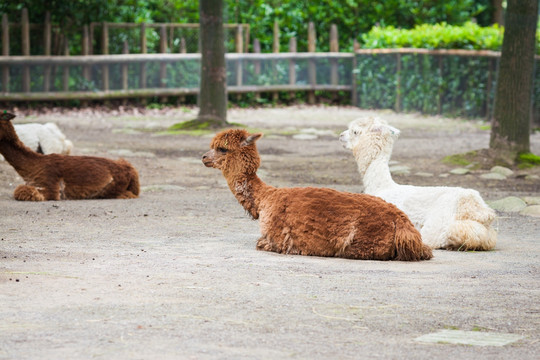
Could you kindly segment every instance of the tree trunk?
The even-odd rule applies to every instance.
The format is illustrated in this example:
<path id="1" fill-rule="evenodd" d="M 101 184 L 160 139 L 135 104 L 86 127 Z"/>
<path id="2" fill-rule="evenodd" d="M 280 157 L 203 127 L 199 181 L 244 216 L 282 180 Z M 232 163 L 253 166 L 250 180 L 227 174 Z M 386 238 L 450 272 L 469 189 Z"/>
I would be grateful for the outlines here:
<path id="1" fill-rule="evenodd" d="M 505 22 L 506 25 L 504 35 L 496 89 L 490 144 L 490 148 L 503 158 L 514 160 L 517 154 L 530 151 L 530 126 L 531 106 L 533 90 L 535 42 L 535 36 L 538 14 L 538 0 L 508 0 Z"/>
<path id="2" fill-rule="evenodd" d="M 504 20 L 503 16 L 504 12 L 502 4 L 503 0 L 492 0 L 492 6 L 493 10 L 492 17 L 492 23 L 494 24 L 498 24 L 502 26 L 504 25 Z"/>
<path id="3" fill-rule="evenodd" d="M 226 117 L 227 107 L 227 95 L 226 70 L 224 40 L 223 19 L 223 0 L 200 0 L 199 4 L 200 18 L 201 62 L 201 68 L 199 102 L 199 114 L 197 120 L 199 122 L 208 122 L 211 127 L 218 127 L 228 125 Z"/>

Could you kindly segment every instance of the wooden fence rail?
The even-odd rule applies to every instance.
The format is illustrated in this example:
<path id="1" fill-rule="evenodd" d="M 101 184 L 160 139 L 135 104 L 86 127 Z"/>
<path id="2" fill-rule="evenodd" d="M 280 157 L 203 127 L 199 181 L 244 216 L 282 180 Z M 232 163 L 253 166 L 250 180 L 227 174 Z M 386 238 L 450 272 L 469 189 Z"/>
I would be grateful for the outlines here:
<path id="1" fill-rule="evenodd" d="M 90 80 L 89 68 L 101 69 L 101 88 L 94 91 L 74 90 L 70 91 L 65 85 L 61 91 L 44 91 L 53 88 L 45 83 L 42 88 L 14 92 L 8 83 L 2 83 L 2 90 L 0 94 L 0 101 L 68 100 L 73 99 L 87 100 L 98 99 L 124 98 L 158 96 L 182 96 L 199 93 L 198 86 L 178 87 L 166 87 L 164 81 L 171 77 L 167 73 L 167 64 L 177 64 L 190 62 L 199 64 L 201 54 L 126 54 L 117 55 L 57 56 L 0 56 L 0 67 L 5 68 L 31 67 L 39 71 L 56 67 L 61 67 L 65 76 L 69 76 L 72 67 L 82 69 L 83 79 Z M 275 65 L 284 62 L 283 67 L 294 73 L 286 75 L 285 83 L 252 84 L 246 83 L 244 77 L 237 73 L 228 88 L 228 93 L 269 92 L 274 93 L 282 91 L 292 92 L 297 91 L 351 91 L 350 75 L 352 69 L 343 70 L 340 80 L 332 78 L 332 82 L 315 81 L 296 82 L 298 62 L 308 62 L 310 67 L 318 62 L 331 62 L 333 67 L 339 61 L 350 67 L 354 53 L 273 53 L 269 54 L 253 53 L 226 53 L 226 59 L 228 63 L 234 63 L 233 70 L 238 71 L 246 70 L 250 64 L 253 68 L 260 67 L 262 62 Z M 146 88 L 146 82 L 139 81 L 137 88 L 129 88 L 128 69 L 129 64 L 145 65 L 138 68 L 140 75 L 136 79 L 146 78 L 146 73 L 150 64 L 158 64 L 160 84 Z M 109 74 L 110 67 L 120 65 L 120 89 L 110 89 L 111 78 L 102 75 Z M 28 83 L 21 89 L 30 89 L 30 83 Z M 290 82 L 291 77 L 295 82 Z"/>

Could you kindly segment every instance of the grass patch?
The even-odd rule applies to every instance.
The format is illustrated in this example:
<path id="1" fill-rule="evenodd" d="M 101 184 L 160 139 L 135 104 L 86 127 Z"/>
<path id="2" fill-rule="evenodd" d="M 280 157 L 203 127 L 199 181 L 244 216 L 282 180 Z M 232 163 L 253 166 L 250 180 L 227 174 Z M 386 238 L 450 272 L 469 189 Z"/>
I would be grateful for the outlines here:
<path id="1" fill-rule="evenodd" d="M 540 156 L 536 155 L 532 153 L 520 153 L 517 158 L 518 168 L 522 169 L 527 168 L 531 168 L 540 165 Z"/>
<path id="2" fill-rule="evenodd" d="M 471 330 L 472 331 L 480 332 L 483 331 L 488 331 L 489 329 L 476 325 L 474 325 Z"/>
<path id="3" fill-rule="evenodd" d="M 470 152 L 459 154 L 450 155 L 443 158 L 442 162 L 446 164 L 452 165 L 465 166 L 470 165 L 473 161 L 472 159 L 477 155 L 477 151 L 470 151 Z"/>
<path id="4" fill-rule="evenodd" d="M 196 132 L 203 134 L 209 133 L 217 129 L 236 127 L 242 128 L 246 126 L 236 123 L 226 123 L 225 125 L 220 121 L 212 119 L 206 119 L 202 120 L 196 119 L 187 121 L 174 124 L 167 129 L 166 133 L 171 134 L 187 133 L 192 134 Z"/>
<path id="5" fill-rule="evenodd" d="M 451 330 L 460 330 L 459 327 L 455 326 L 446 325 L 445 327 L 444 325 L 444 329 Z"/>
<path id="6" fill-rule="evenodd" d="M 491 125 L 489 124 L 485 124 L 487 125 L 480 125 L 479 128 L 481 130 L 491 130 Z"/>

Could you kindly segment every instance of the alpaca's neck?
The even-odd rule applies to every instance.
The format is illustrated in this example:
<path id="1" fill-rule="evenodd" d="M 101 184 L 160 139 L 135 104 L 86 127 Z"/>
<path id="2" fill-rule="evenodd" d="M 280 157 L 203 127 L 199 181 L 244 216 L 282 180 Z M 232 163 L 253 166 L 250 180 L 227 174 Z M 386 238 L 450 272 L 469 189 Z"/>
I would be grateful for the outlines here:
<path id="1" fill-rule="evenodd" d="M 255 174 L 240 174 L 242 175 L 227 176 L 228 186 L 238 201 L 244 208 L 254 219 L 258 219 L 261 201 L 267 191 L 274 187 L 267 185 Z"/>
<path id="2" fill-rule="evenodd" d="M 22 178 L 26 180 L 29 175 L 34 163 L 39 160 L 39 158 L 44 155 L 36 153 L 24 145 L 18 138 L 15 133 L 14 128 L 10 136 L 4 136 L 0 141 L 0 152 L 8 163 L 13 167 Z"/>
<path id="3" fill-rule="evenodd" d="M 365 193 L 372 194 L 376 194 L 382 190 L 395 185 L 394 181 L 392 179 L 388 164 L 392 151 L 392 146 L 379 149 L 376 153 L 371 153 L 363 148 L 361 147 L 354 148 L 353 151 L 358 166 L 358 170 L 362 178 Z"/>
<path id="4" fill-rule="evenodd" d="M 380 191 L 391 187 L 396 184 L 392 179 L 388 164 L 388 160 L 381 157 L 379 157 L 372 161 L 369 165 L 365 171 L 363 175 L 364 192 L 370 194 L 375 194 Z"/>

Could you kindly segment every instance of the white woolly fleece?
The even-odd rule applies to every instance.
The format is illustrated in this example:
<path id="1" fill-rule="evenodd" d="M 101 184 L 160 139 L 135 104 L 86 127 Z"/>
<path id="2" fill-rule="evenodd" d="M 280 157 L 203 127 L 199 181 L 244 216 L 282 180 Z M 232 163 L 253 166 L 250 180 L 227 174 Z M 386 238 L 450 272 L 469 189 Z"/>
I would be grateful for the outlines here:
<path id="1" fill-rule="evenodd" d="M 391 176 L 388 164 L 392 152 L 394 141 L 398 138 L 400 131 L 378 119 L 368 118 L 355 120 L 349 124 L 349 128 L 340 135 L 340 140 L 345 148 L 352 150 L 358 165 L 358 170 L 361 175 L 365 189 L 365 193 L 377 196 L 395 205 L 407 214 L 421 234 L 424 242 L 434 248 L 443 248 L 459 250 L 488 250 L 494 248 L 496 241 L 496 232 L 490 225 L 496 216 L 495 212 L 484 202 L 477 190 L 454 187 L 425 187 L 409 185 L 401 185 L 394 182 Z"/>

